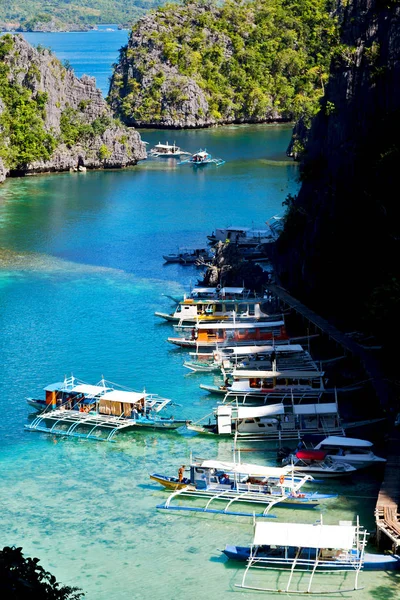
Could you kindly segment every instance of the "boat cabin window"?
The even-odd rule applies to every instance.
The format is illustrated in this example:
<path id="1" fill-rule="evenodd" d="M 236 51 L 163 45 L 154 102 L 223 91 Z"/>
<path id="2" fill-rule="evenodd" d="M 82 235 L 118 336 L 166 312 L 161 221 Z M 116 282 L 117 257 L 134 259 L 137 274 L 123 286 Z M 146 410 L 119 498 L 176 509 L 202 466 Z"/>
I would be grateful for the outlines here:
<path id="1" fill-rule="evenodd" d="M 320 382 L 321 381 L 317 379 L 313 379 L 311 382 L 311 384 L 312 388 L 319 389 L 321 387 Z"/>
<path id="2" fill-rule="evenodd" d="M 225 304 L 225 309 L 227 312 L 231 312 L 235 310 L 235 305 L 232 303 L 228 303 L 230 304 Z"/>
<path id="3" fill-rule="evenodd" d="M 248 424 L 252 424 L 254 423 L 254 419 L 246 419 L 245 418 L 244 423 Z"/>
<path id="4" fill-rule="evenodd" d="M 176 309 L 177 314 L 178 313 L 182 311 L 182 309 L 181 305 L 178 305 Z"/>
<path id="5" fill-rule="evenodd" d="M 257 378 L 250 378 L 249 382 L 250 388 L 260 388 L 261 386 L 261 379 Z"/>
<path id="6" fill-rule="evenodd" d="M 286 379 L 282 378 L 277 378 L 276 381 L 276 385 L 284 386 L 288 385 L 288 383 Z M 295 381 L 292 381 L 293 385 L 295 384 Z"/>
<path id="7" fill-rule="evenodd" d="M 262 387 L 268 389 L 272 389 L 274 387 L 273 380 L 269 379 L 264 379 L 262 385 Z"/>
<path id="8" fill-rule="evenodd" d="M 310 385 L 310 381 L 305 379 L 300 379 L 299 382 L 300 385 L 303 386 L 308 386 Z"/>

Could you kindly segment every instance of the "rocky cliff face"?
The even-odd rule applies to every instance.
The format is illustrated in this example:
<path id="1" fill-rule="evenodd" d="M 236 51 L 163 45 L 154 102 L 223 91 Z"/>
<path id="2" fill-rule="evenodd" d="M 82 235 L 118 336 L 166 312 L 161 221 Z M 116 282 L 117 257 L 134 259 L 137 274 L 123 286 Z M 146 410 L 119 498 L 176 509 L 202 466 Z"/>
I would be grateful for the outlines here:
<path id="1" fill-rule="evenodd" d="M 288 199 L 289 208 L 284 232 L 276 245 L 274 262 L 282 284 L 294 294 L 327 315 L 334 315 L 354 330 L 359 327 L 386 338 L 398 329 L 398 312 L 400 301 L 400 284 L 399 261 L 400 229 L 398 219 L 397 171 L 400 154 L 400 5 L 394 0 L 342 0 L 341 43 L 331 65 L 330 81 L 327 87 L 322 110 L 313 122 L 301 168 L 303 181 L 298 197 Z"/>
<path id="2" fill-rule="evenodd" d="M 71 70 L 64 68 L 56 57 L 46 49 L 40 51 L 30 46 L 20 35 L 2 37 L 0 61 L 3 70 L 0 85 L 0 156 L 3 166 L 0 170 L 0 179 L 8 172 L 21 174 L 26 173 L 69 170 L 82 166 L 90 168 L 126 167 L 146 157 L 146 151 L 138 132 L 128 128 L 113 119 L 111 111 L 96 86 L 94 78 L 84 76 L 78 79 Z M 29 128 L 33 126 L 33 117 L 40 139 L 44 139 L 42 152 L 29 138 Z M 17 127 L 20 131 L 18 137 L 14 134 Z M 33 111 L 30 123 L 28 111 Z"/>
<path id="3" fill-rule="evenodd" d="M 130 125 L 181 128 L 205 127 L 223 123 L 246 123 L 291 121 L 298 110 L 306 112 L 321 93 L 321 84 L 329 62 L 330 41 L 335 35 L 335 21 L 328 13 L 329 0 L 314 0 L 309 10 L 306 6 L 309 0 L 281 3 L 277 0 L 255 0 L 219 3 L 213 0 L 186 0 L 179 6 L 166 6 L 144 17 L 134 26 L 127 46 L 121 50 L 119 61 L 114 70 L 108 98 L 113 109 L 125 123 Z"/>

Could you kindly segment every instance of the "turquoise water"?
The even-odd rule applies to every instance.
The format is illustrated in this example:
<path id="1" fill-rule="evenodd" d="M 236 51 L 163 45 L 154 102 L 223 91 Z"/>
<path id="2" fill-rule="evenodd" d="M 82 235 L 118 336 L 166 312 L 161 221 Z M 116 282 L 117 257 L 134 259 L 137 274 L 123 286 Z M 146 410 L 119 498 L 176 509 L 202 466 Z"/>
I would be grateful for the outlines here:
<path id="1" fill-rule="evenodd" d="M 40 395 L 44 386 L 71 373 L 93 383 L 103 377 L 131 387 L 165 395 L 177 403 L 169 412 L 177 417 L 196 419 L 210 412 L 216 401 L 197 387 L 208 376 L 188 375 L 182 364 L 186 354 L 165 343 L 172 328 L 153 317 L 154 310 L 168 310 L 171 304 L 163 294 L 184 292 L 200 273 L 194 267 L 164 266 L 161 255 L 181 245 L 203 244 L 212 227 L 233 223 L 258 225 L 281 210 L 285 195 L 297 191 L 296 167 L 285 159 L 284 152 L 290 136 L 290 127 L 236 127 L 194 132 L 175 132 L 175 141 L 190 151 L 205 145 L 228 160 L 222 168 L 208 167 L 201 171 L 162 160 L 144 161 L 131 170 L 43 176 L 8 181 L 0 188 L 0 246 L 3 258 L 0 275 L 0 333 L 2 409 L 0 466 L 2 483 L 1 543 L 22 545 L 27 554 L 36 555 L 64 583 L 83 587 L 89 600 L 156 598 L 186 598 L 189 590 L 201 600 L 235 596 L 255 598 L 258 594 L 237 589 L 243 569 L 222 559 L 220 551 L 226 543 L 249 543 L 252 533 L 251 518 L 165 513 L 154 508 L 167 496 L 147 475 L 154 470 L 173 474 L 192 455 L 231 458 L 231 443 L 178 433 L 155 434 L 151 432 L 125 433 L 112 444 L 58 438 L 23 431 L 30 414 L 24 397 Z M 322 508 L 325 522 L 354 518 L 358 512 L 367 528 L 373 529 L 373 509 L 378 482 L 359 476 L 352 481 L 333 485 L 341 497 Z M 395 598 L 397 593 L 388 574 L 362 574 L 365 589 L 353 596 L 360 598 Z M 273 509 L 279 519 L 313 522 L 320 513 Z M 152 144 L 170 137 L 170 133 L 145 131 L 143 137 Z M 251 460 L 275 461 L 273 450 L 265 456 L 251 456 Z"/>
<path id="2" fill-rule="evenodd" d="M 0 447 L 1 504 L 0 543 L 22 545 L 26 554 L 35 556 L 65 584 L 81 586 L 89 600 L 185 599 L 256 598 L 261 595 L 236 589 L 244 569 L 221 558 L 220 550 L 228 543 L 248 544 L 251 540 L 252 526 L 250 518 L 167 513 L 155 509 L 168 495 L 147 477 L 153 470 L 173 474 L 192 455 L 230 459 L 231 443 L 182 433 L 133 432 L 118 436 L 114 444 L 57 438 L 23 431 L 30 417 L 25 397 L 42 395 L 42 387 L 71 373 L 94 384 L 104 375 L 105 379 L 170 397 L 176 402 L 169 412 L 175 417 L 196 419 L 210 412 L 217 401 L 197 387 L 210 377 L 189 374 L 182 366 L 186 354 L 165 343 L 172 327 L 156 320 L 154 310 L 170 310 L 170 302 L 163 294 L 184 293 L 200 274 L 195 268 L 163 264 L 162 255 L 182 246 L 203 245 L 207 235 L 214 227 L 232 224 L 262 226 L 267 218 L 282 211 L 282 200 L 298 189 L 296 166 L 284 157 L 291 131 L 290 127 L 234 127 L 188 132 L 162 132 L 147 130 L 141 133 L 150 146 L 160 141 L 174 141 L 190 152 L 204 147 L 227 161 L 223 167 L 194 170 L 170 160 L 148 160 L 129 170 L 31 177 L 6 181 L 0 189 L 0 379 L 1 398 Z M 339 498 L 321 507 L 325 523 L 361 516 L 362 523 L 373 531 L 373 511 L 379 478 L 360 475 L 347 482 L 322 485 L 322 491 L 337 490 Z M 42 34 L 48 41 L 35 40 L 56 50 L 56 40 L 72 65 L 74 51 L 86 72 L 107 74 L 119 45 L 98 57 L 96 44 L 90 52 L 91 34 Z M 364 590 L 339 596 L 345 598 L 394 600 L 399 597 L 397 578 L 386 573 L 361 575 Z M 281 520 L 313 522 L 320 512 L 276 509 L 272 512 Z M 273 448 L 265 456 L 251 454 L 250 460 L 274 462 Z M 114 32 L 104 32 L 104 40 L 115 41 Z"/>

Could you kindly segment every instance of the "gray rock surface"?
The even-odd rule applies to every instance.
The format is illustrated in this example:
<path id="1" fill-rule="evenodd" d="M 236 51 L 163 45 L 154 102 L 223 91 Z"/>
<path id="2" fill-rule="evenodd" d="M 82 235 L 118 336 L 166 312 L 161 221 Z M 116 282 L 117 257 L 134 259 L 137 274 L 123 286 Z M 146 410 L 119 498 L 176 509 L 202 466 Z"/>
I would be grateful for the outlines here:
<path id="1" fill-rule="evenodd" d="M 146 158 L 146 150 L 138 132 L 113 119 L 113 115 L 100 90 L 96 88 L 95 79 L 87 76 L 77 78 L 72 71 L 65 68 L 56 57 L 47 49 L 38 50 L 29 45 L 20 35 L 14 35 L 13 51 L 3 59 L 10 68 L 9 80 L 29 89 L 33 97 L 39 92 L 45 92 L 47 96 L 44 121 L 44 128 L 58 139 L 59 143 L 49 160 L 38 160 L 18 170 L 24 173 L 33 173 L 63 171 L 77 168 L 81 165 L 91 168 L 116 168 L 136 164 L 138 160 Z M 90 125 L 95 119 L 105 118 L 110 125 L 99 134 L 92 136 L 90 140 L 69 147 L 62 142 L 60 124 L 62 115 L 67 110 L 79 111 L 79 117 L 83 123 Z M 0 167 L 0 180 L 4 177 L 8 169 Z M 0 114 L 5 109 L 0 97 Z"/>

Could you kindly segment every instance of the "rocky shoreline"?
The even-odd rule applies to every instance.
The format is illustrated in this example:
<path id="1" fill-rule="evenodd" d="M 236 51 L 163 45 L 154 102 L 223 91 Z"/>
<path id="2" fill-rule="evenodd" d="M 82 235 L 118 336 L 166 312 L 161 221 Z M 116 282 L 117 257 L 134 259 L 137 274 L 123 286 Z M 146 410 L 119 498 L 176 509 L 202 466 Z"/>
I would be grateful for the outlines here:
<path id="1" fill-rule="evenodd" d="M 87 76 L 77 78 L 72 71 L 63 67 L 59 60 L 47 49 L 38 50 L 32 47 L 19 35 L 1 37 L 2 62 L 7 70 L 7 79 L 2 81 L 0 89 L 0 116 L 7 126 L 3 131 L 0 149 L 0 183 L 8 176 L 74 170 L 84 167 L 89 169 L 120 168 L 133 165 L 146 157 L 146 149 L 137 131 L 124 125 L 115 119 L 100 90 L 96 88 L 95 79 Z M 24 107 L 36 102 L 37 110 L 36 126 L 45 139 L 42 153 L 33 146 L 31 157 L 26 158 L 27 153 L 23 142 L 20 156 L 15 157 L 13 132 L 16 127 L 25 130 L 14 108 L 7 99 L 12 95 L 22 94 L 25 102 Z M 51 148 L 51 152 L 46 151 L 47 146 Z"/>

